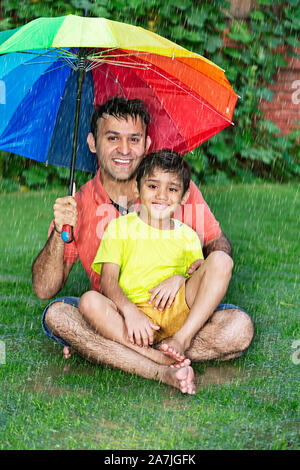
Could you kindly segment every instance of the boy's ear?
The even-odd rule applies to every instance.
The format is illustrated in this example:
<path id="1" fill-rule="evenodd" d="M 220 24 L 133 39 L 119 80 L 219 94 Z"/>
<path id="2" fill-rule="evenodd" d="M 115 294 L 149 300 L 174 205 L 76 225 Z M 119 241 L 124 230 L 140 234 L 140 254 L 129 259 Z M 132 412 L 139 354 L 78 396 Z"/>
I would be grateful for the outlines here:
<path id="1" fill-rule="evenodd" d="M 181 204 L 185 204 L 187 201 L 190 195 L 190 189 L 188 189 L 183 196 L 181 202 Z"/>
<path id="2" fill-rule="evenodd" d="M 88 133 L 87 142 L 91 152 L 94 153 L 96 153 L 96 146 L 94 137 L 92 133 L 91 132 L 89 134 Z"/>

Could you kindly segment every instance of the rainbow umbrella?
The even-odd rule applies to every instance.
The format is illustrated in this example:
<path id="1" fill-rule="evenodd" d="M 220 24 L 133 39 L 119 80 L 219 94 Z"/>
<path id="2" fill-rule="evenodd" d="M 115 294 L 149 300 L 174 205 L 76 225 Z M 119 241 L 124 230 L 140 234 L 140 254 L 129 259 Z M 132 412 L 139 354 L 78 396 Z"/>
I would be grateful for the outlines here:
<path id="1" fill-rule="evenodd" d="M 183 154 L 193 149 L 232 123 L 232 118 L 237 98 L 222 69 L 207 59 L 180 46 L 152 32 L 139 27 L 102 18 L 90 18 L 69 15 L 55 18 L 38 18 L 19 28 L 0 33 L 0 92 L 5 96 L 0 97 L 0 149 L 42 162 L 70 168 L 69 194 L 71 194 L 75 168 L 95 172 L 97 163 L 86 142 L 86 138 L 89 131 L 89 121 L 95 104 L 100 104 L 116 95 L 121 95 L 131 99 L 140 98 L 147 104 L 152 120 L 149 131 L 152 141 L 151 151 L 163 148 L 171 148 Z"/>

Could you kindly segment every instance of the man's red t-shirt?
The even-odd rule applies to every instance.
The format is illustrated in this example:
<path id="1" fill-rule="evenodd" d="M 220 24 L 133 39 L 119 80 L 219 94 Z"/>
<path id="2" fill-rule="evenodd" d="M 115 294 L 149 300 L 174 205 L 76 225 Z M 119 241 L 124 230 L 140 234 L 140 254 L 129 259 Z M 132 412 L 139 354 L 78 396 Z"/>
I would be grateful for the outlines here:
<path id="1" fill-rule="evenodd" d="M 75 264 L 79 258 L 91 282 L 91 289 L 100 291 L 100 277 L 92 270 L 91 266 L 96 254 L 104 232 L 108 224 L 111 220 L 120 216 L 119 212 L 112 202 L 102 186 L 100 179 L 100 170 L 98 170 L 96 176 L 80 188 L 75 197 L 77 204 L 78 215 L 76 227 L 74 227 L 74 241 L 69 244 L 65 244 L 64 257 L 65 262 Z M 220 226 L 204 200 L 201 193 L 194 183 L 191 180 L 190 187 L 190 195 L 185 205 L 180 205 L 173 217 L 192 227 L 198 234 L 202 245 L 219 236 L 221 232 Z M 51 234 L 54 222 L 52 221 L 49 231 L 49 235 Z"/>

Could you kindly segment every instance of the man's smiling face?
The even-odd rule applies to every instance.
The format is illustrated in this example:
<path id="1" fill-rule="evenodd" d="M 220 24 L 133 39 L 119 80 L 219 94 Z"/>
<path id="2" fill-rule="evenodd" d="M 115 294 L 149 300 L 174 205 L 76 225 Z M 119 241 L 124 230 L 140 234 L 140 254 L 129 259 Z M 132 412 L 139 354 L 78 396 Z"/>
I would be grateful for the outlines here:
<path id="1" fill-rule="evenodd" d="M 145 138 L 145 127 L 139 116 L 135 119 L 130 116 L 125 119 L 122 118 L 118 119 L 110 115 L 104 115 L 98 122 L 97 143 L 91 134 L 89 134 L 88 143 L 92 152 L 97 153 L 98 160 L 101 171 L 103 171 L 113 179 L 121 181 L 128 181 L 134 177 L 137 168 L 142 159 L 149 149 L 151 142 L 150 137 Z"/>

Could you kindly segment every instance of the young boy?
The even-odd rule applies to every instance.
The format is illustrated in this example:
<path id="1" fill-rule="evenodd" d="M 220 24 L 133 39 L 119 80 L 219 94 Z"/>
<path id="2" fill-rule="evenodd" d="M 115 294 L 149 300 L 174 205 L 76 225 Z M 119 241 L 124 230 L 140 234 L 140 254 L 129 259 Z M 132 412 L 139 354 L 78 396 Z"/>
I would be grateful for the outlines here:
<path id="1" fill-rule="evenodd" d="M 137 171 L 137 184 L 140 196 L 140 206 L 139 210 L 113 220 L 107 227 L 94 261 L 92 267 L 96 272 L 101 273 L 101 291 L 112 302 L 103 309 L 103 296 L 95 291 L 89 291 L 82 296 L 79 303 L 79 310 L 102 335 L 134 349 L 143 346 L 145 355 L 149 349 L 153 350 L 151 358 L 159 362 L 159 356 L 152 355 L 162 351 L 176 361 L 180 367 L 189 365 L 190 361 L 184 359 L 185 342 L 191 341 L 195 332 L 195 321 L 190 328 L 184 327 L 196 295 L 195 281 L 189 286 L 189 282 L 194 276 L 186 281 L 188 268 L 196 259 L 203 259 L 200 241 L 197 234 L 188 226 L 171 218 L 180 203 L 184 204 L 189 197 L 190 167 L 175 151 L 163 150 L 147 155 L 142 161 Z M 172 336 L 174 341 L 161 345 L 161 351 L 148 347 Z M 175 336 L 181 330 L 185 331 L 182 342 L 176 341 Z M 195 393 L 192 385 L 187 393 Z"/>

